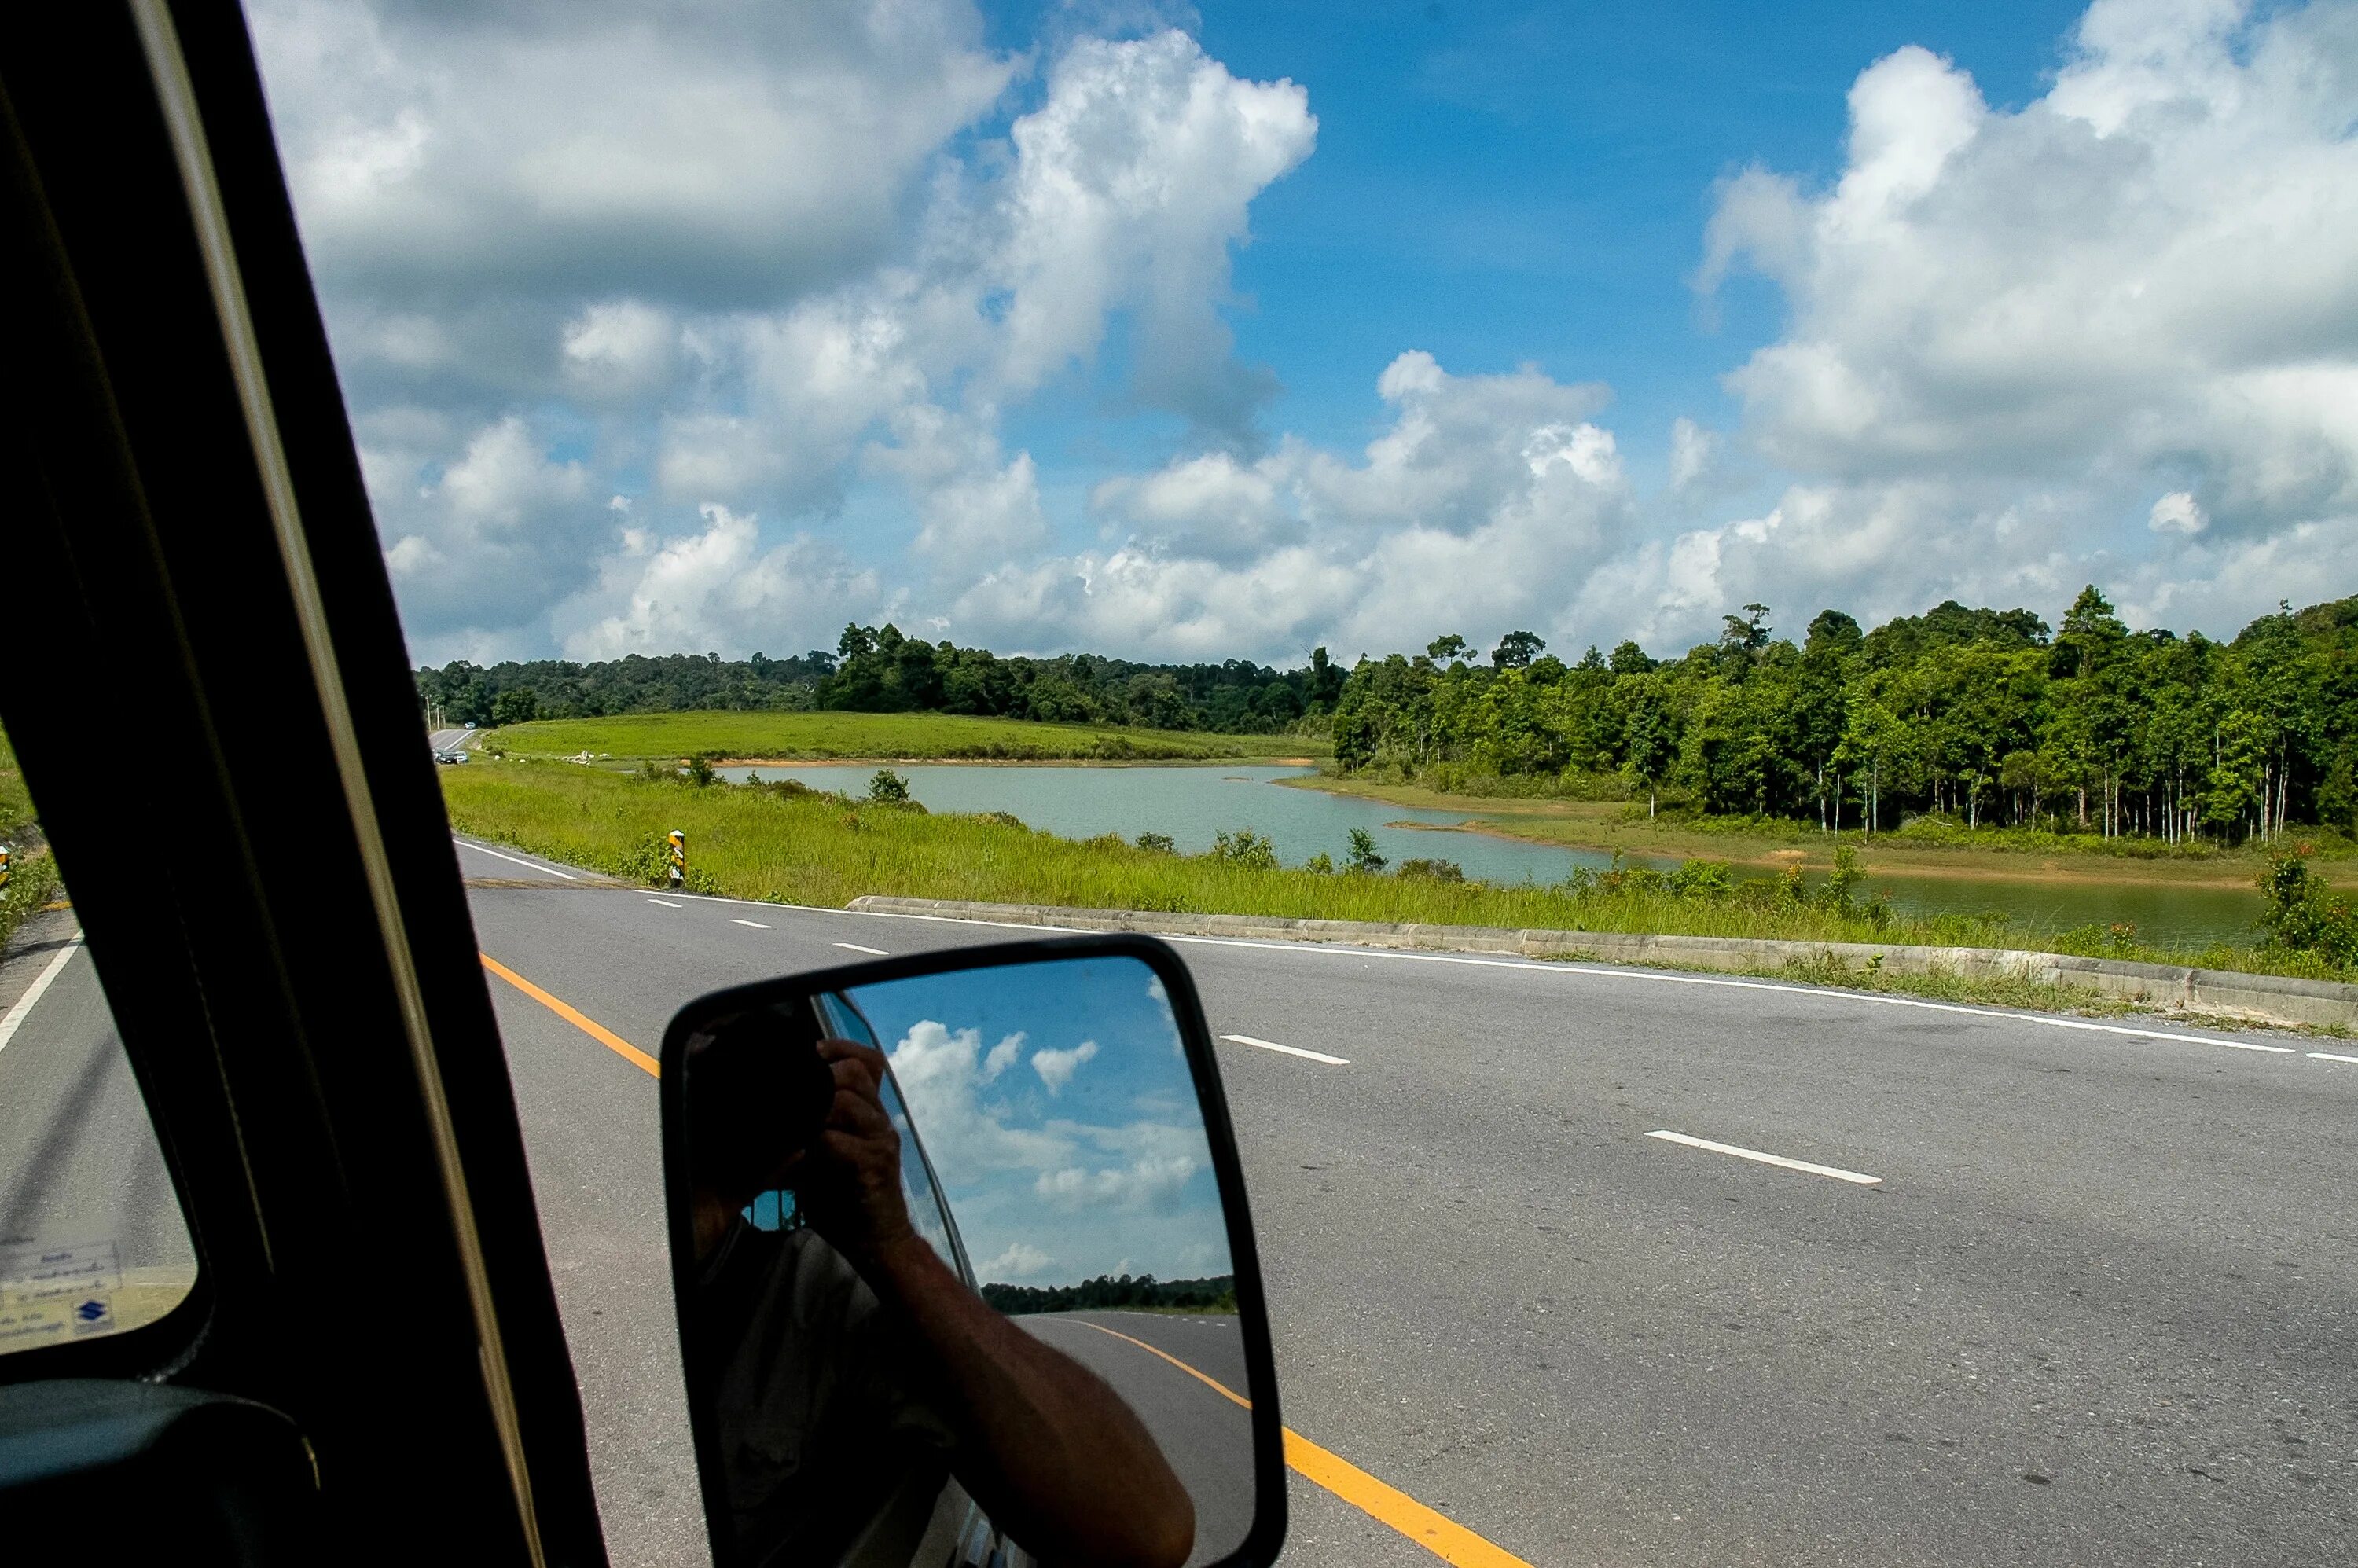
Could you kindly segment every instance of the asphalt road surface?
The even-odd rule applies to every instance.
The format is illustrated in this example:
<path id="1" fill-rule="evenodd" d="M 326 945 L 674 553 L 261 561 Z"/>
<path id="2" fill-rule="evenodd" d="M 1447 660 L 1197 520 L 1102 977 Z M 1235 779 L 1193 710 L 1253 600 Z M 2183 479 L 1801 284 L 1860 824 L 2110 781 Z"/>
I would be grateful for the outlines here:
<path id="1" fill-rule="evenodd" d="M 1219 1045 L 1268 1280 L 1287 1427 L 1509 1553 L 1533 1563 L 2340 1563 L 2358 1561 L 2357 1060 L 2336 1043 L 1917 1005 L 1783 985 L 1564 965 L 1206 940 L 1181 942 L 1216 1032 L 1344 1059 L 1338 1064 L 1232 1042 Z M 667 1295 L 652 1076 L 512 985 L 492 980 L 584 1401 L 610 1542 L 617 1563 L 696 1563 L 704 1557 Z M 677 1004 L 706 988 L 800 968 L 1022 935 L 992 927 L 598 889 L 506 850 L 460 849 L 472 879 L 471 906 L 487 955 L 647 1051 Z M 0 1098 L 12 1139 L 57 1126 L 93 1015 L 36 1011 L 0 1055 Z M 1437 1559 L 1382 1519 L 1295 1474 L 1288 1564 L 1433 1563 Z M 1224 1382 L 1217 1351 L 1161 1324 L 1143 1338 Z M 1138 1388 L 1169 1368 L 1094 1362 Z M 0 1008 L 26 983 L 16 957 L 0 968 Z"/>

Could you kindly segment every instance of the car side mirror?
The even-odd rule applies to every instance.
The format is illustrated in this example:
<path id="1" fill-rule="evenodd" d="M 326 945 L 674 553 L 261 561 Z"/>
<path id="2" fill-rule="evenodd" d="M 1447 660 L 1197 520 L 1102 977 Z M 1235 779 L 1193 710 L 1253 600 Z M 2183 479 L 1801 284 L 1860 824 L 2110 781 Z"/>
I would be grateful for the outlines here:
<path id="1" fill-rule="evenodd" d="M 1149 1565 L 1269 1564 L 1284 1541 L 1286 1485 L 1273 1365 L 1251 1226 L 1213 1045 L 1187 968 L 1152 937 L 1108 934 L 973 947 L 850 966 L 718 991 L 683 1008 L 665 1033 L 660 1061 L 666 1201 L 690 1418 L 715 1561 L 955 1568 L 1065 1561 Z"/>

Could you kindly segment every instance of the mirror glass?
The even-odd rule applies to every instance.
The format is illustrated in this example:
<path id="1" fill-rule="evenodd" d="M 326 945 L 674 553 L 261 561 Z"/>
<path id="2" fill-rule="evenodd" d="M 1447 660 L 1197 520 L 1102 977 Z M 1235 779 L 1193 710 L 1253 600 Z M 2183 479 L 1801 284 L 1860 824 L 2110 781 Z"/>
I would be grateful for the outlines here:
<path id="1" fill-rule="evenodd" d="M 789 983 L 726 994 L 683 1015 L 679 1129 L 684 1346 L 717 1545 L 726 1562 L 1017 1564 L 1034 1561 L 1184 1564 L 1221 1563 L 1245 1542 L 1257 1503 L 1246 1354 L 1224 1207 L 1179 1015 L 1156 968 L 1127 954 L 1001 963 L 821 991 Z"/>

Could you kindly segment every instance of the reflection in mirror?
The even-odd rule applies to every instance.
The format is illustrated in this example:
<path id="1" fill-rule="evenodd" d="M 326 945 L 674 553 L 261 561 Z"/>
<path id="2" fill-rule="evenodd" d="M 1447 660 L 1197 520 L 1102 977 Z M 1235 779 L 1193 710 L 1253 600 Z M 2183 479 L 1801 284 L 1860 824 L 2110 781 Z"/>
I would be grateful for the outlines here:
<path id="1" fill-rule="evenodd" d="M 1217 1563 L 1243 1546 L 1255 1515 L 1254 1436 L 1227 1223 L 1182 1029 L 1160 976 L 1137 957 L 1092 955 L 964 968 L 815 994 L 788 984 L 732 994 L 734 1010 L 693 1018 L 685 1051 L 681 1109 L 691 1263 L 683 1269 L 685 1350 L 718 1548 L 728 1562 L 905 1564 Z"/>

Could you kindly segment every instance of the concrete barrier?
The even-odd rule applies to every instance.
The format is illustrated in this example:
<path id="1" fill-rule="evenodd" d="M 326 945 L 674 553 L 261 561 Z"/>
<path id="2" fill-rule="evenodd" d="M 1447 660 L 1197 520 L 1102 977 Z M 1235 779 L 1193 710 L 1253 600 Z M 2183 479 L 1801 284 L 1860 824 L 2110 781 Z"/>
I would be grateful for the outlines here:
<path id="1" fill-rule="evenodd" d="M 2028 950 L 1668 935 L 1003 904 L 870 895 L 851 901 L 851 910 L 1039 926 L 1255 939 L 1333 942 L 1365 946 L 1561 957 L 1686 969 L 1752 972 L 1798 968 L 2016 979 L 2080 989 L 2146 1005 L 2270 1022 L 2358 1028 L 2358 985 L 2078 957 Z"/>

